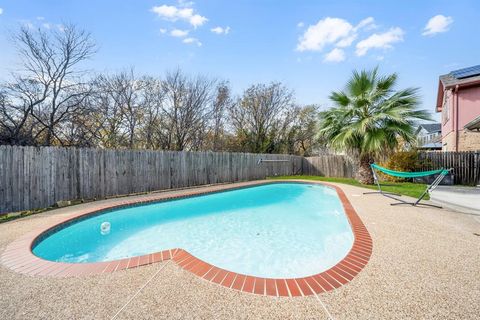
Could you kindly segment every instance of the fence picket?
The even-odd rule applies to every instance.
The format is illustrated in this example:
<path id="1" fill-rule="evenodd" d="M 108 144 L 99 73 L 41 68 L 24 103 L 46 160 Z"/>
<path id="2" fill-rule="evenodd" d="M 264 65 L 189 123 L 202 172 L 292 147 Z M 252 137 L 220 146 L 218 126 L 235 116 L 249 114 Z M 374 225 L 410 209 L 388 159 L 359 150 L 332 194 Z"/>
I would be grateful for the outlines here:
<path id="1" fill-rule="evenodd" d="M 340 155 L 323 155 L 315 157 L 306 157 L 283 155 L 216 152 L 193 152 L 86 149 L 50 147 L 34 147 L 0 146 L 0 213 L 46 207 L 60 200 L 98 198 L 140 192 L 151 191 L 208 184 L 263 179 L 267 176 L 299 174 L 354 178 L 354 167 L 347 157 Z M 454 167 L 454 180 L 455 184 L 475 185 L 480 183 L 480 151 L 470 152 L 420 152 L 419 157 L 424 160 L 420 170 L 428 170 Z M 272 160 L 290 160 L 286 162 L 264 162 L 258 164 L 259 159 Z"/>
<path id="2" fill-rule="evenodd" d="M 295 175 L 294 168 L 301 168 L 303 157 L 287 155 L 269 155 L 205 152 L 190 152 L 131 150 L 115 150 L 42 147 L 0 146 L 0 213 L 47 207 L 60 200 L 101 198 L 118 195 L 208 184 L 262 179 L 269 175 Z M 270 159 L 290 160 L 286 162 L 266 162 L 258 165 L 259 158 Z"/>
<path id="3" fill-rule="evenodd" d="M 422 170 L 431 170 L 441 168 L 447 168 L 445 169 L 453 168 L 454 180 L 454 184 L 471 185 L 476 185 L 480 183 L 480 178 L 479 174 L 480 170 L 480 151 L 463 151 L 461 152 L 424 152 L 420 153 L 420 158 L 427 161 L 424 161 L 421 167 Z"/>

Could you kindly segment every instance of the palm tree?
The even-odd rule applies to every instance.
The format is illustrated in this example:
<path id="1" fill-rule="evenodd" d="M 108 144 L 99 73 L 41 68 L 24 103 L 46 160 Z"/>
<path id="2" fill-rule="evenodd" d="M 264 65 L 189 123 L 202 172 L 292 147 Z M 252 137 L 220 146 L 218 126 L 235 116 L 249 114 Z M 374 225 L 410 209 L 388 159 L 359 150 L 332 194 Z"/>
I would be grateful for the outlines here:
<path id="1" fill-rule="evenodd" d="M 344 90 L 332 93 L 329 98 L 336 105 L 330 109 L 321 113 L 320 128 L 320 133 L 327 141 L 329 147 L 346 152 L 356 160 L 358 166 L 357 179 L 362 183 L 369 184 L 373 183 L 373 177 L 369 165 L 374 158 L 382 154 L 387 154 L 395 149 L 401 140 L 406 143 L 415 143 L 415 137 L 413 123 L 416 119 L 430 120 L 430 114 L 425 110 L 417 110 L 420 101 L 417 88 L 409 88 L 397 91 L 393 90 L 397 81 L 397 73 L 381 77 L 378 73 L 378 67 L 370 71 L 354 71 Z"/>

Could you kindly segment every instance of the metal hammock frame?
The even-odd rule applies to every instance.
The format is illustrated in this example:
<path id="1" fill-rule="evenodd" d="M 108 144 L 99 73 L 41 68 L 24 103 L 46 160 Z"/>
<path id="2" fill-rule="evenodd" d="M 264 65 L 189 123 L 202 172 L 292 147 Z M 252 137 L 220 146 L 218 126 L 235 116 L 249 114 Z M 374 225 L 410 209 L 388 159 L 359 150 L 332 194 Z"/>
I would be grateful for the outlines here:
<path id="1" fill-rule="evenodd" d="M 380 184 L 379 179 L 375 171 L 374 165 L 381 168 L 383 168 L 373 163 L 370 165 L 374 179 L 374 181 L 378 188 L 378 191 L 370 192 L 365 192 L 362 194 L 376 194 L 378 193 L 386 197 L 396 200 L 397 202 L 389 204 L 393 206 L 396 205 L 405 205 L 405 204 L 414 206 L 421 205 L 434 207 L 439 208 L 443 208 L 440 206 L 431 204 L 423 203 L 419 203 L 423 199 L 427 193 L 429 193 L 435 189 L 441 182 L 444 178 L 452 169 L 444 169 L 436 170 L 436 173 L 432 173 L 424 175 L 425 176 L 436 174 L 438 175 L 431 184 L 427 185 L 426 189 L 424 191 L 416 201 L 412 202 L 401 199 L 393 196 L 402 196 L 397 193 L 392 193 L 383 191 Z M 388 173 L 383 172 L 387 175 Z"/>

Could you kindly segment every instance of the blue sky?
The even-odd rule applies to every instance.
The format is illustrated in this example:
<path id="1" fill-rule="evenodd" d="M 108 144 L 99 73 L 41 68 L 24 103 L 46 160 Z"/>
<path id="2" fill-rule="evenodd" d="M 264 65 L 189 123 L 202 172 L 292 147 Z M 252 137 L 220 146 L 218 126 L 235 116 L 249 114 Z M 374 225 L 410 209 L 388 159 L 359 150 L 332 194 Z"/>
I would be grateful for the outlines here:
<path id="1" fill-rule="evenodd" d="M 9 72 L 18 68 L 18 61 L 8 35 L 22 24 L 45 28 L 57 28 L 63 23 L 71 22 L 91 32 L 99 47 L 99 51 L 87 66 L 96 72 L 113 72 L 133 66 L 139 74 L 163 75 L 165 71 L 180 67 L 190 73 L 198 73 L 229 80 L 235 92 L 239 93 L 252 83 L 281 81 L 295 90 L 298 102 L 304 104 L 316 103 L 328 108 L 328 95 L 333 90 L 341 89 L 353 69 L 371 68 L 378 65 L 383 73 L 398 72 L 400 76 L 400 87 L 413 86 L 421 88 L 423 107 L 433 111 L 439 75 L 463 67 L 479 64 L 480 41 L 475 39 L 480 31 L 480 1 L 442 1 L 275 1 L 271 0 L 227 1 L 214 0 L 190 2 L 184 1 L 122 1 L 0 0 L 0 79 L 8 79 Z"/>

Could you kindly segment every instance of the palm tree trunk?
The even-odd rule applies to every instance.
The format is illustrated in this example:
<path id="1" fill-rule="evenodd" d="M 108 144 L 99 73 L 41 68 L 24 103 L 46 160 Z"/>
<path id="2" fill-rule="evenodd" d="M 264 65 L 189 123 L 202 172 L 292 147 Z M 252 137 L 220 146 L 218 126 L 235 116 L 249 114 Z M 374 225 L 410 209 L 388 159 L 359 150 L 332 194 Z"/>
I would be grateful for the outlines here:
<path id="1" fill-rule="evenodd" d="M 370 165 L 371 160 L 372 160 L 370 156 L 361 156 L 360 161 L 359 168 L 357 172 L 357 179 L 360 183 L 365 184 L 373 184 L 374 182 L 373 176 Z"/>

